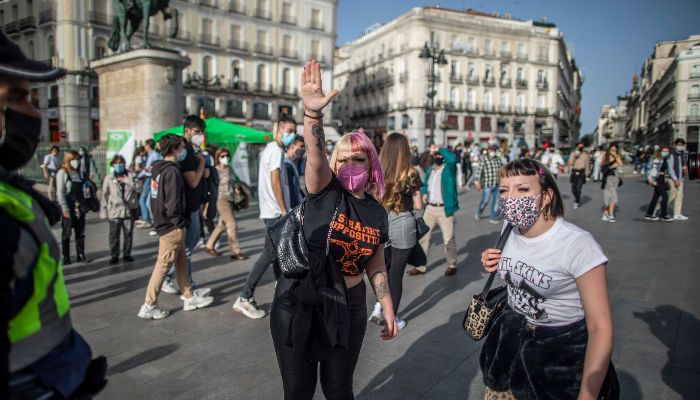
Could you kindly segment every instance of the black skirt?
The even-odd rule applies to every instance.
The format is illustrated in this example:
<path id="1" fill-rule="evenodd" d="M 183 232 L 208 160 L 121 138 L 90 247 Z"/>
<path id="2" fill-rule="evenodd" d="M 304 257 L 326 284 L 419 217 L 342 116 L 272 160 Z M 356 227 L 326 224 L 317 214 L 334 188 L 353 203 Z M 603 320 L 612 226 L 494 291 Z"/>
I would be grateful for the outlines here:
<path id="1" fill-rule="evenodd" d="M 585 320 L 581 320 L 569 325 L 559 327 L 535 326 L 528 324 L 524 317 L 508 306 L 496 318 L 484 343 L 480 357 L 480 364 L 485 385 L 496 391 L 511 391 L 518 400 L 543 400 L 547 399 L 558 400 L 576 399 L 580 389 L 588 337 Z"/>

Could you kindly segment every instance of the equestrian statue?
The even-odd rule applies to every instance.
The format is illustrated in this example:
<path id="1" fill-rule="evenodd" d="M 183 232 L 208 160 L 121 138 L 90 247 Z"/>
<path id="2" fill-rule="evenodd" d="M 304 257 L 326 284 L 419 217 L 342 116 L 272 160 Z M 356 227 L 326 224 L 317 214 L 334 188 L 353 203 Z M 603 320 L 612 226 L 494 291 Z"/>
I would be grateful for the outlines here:
<path id="1" fill-rule="evenodd" d="M 112 28 L 112 33 L 109 43 L 109 47 L 115 52 L 125 52 L 131 50 L 131 46 L 130 42 L 131 38 L 138 29 L 143 19 L 144 22 L 143 39 L 143 48 L 150 48 L 148 39 L 149 31 L 149 21 L 150 17 L 155 16 L 158 12 L 162 12 L 165 20 L 167 20 L 174 17 L 174 24 L 169 36 L 176 37 L 178 32 L 178 11 L 173 7 L 170 13 L 166 10 L 169 8 L 169 0 L 112 0 L 113 14 L 114 16 Z"/>

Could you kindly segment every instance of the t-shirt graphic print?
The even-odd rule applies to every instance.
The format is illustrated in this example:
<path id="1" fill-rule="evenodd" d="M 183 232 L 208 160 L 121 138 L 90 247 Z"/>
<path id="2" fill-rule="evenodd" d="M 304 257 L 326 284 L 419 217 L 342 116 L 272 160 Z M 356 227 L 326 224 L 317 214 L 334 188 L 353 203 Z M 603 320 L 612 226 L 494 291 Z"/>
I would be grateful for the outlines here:
<path id="1" fill-rule="evenodd" d="M 523 315 L 529 322 L 538 325 L 561 326 L 576 322 L 584 317 L 583 310 L 575 279 L 598 266 L 607 263 L 607 259 L 599 245 L 589 233 L 559 218 L 548 231 L 536 238 L 527 238 L 521 235 L 517 229 L 513 230 L 510 237 L 503 250 L 498 269 L 499 275 L 507 285 L 508 293 L 508 302 L 511 308 Z"/>
<path id="2" fill-rule="evenodd" d="M 380 230 L 369 226 L 364 226 L 359 221 L 354 221 L 344 214 L 339 212 L 336 220 L 331 227 L 332 233 L 331 232 L 330 244 L 337 248 L 332 253 L 334 254 L 342 253 L 342 255 L 337 261 L 344 275 L 358 275 L 361 271 L 358 265 L 358 261 L 363 257 L 372 255 L 374 250 L 381 241 Z"/>

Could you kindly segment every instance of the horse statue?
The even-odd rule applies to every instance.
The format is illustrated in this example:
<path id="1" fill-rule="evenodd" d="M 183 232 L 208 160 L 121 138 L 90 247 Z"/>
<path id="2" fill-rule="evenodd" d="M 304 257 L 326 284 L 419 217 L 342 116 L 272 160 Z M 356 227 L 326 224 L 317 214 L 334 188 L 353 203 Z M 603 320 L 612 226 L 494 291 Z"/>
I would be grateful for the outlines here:
<path id="1" fill-rule="evenodd" d="M 155 16 L 158 12 L 162 12 L 165 20 L 167 20 L 174 17 L 174 27 L 169 36 L 173 37 L 177 36 L 178 28 L 178 9 L 172 8 L 172 14 L 167 11 L 169 7 L 169 0 L 112 0 L 113 14 L 114 16 L 112 28 L 112 33 L 109 43 L 109 47 L 115 52 L 125 52 L 131 50 L 131 46 L 130 42 L 131 38 L 138 29 L 142 21 L 144 21 L 143 40 L 143 48 L 150 48 L 148 39 L 149 31 L 149 18 Z"/>

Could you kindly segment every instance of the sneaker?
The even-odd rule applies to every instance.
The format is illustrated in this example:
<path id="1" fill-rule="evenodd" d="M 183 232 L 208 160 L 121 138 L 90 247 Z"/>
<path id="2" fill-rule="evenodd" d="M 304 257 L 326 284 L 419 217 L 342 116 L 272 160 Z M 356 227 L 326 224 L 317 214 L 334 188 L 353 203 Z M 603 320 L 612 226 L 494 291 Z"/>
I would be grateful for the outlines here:
<path id="1" fill-rule="evenodd" d="M 500 222 L 499 220 L 495 220 L 491 219 L 488 221 L 492 224 L 499 224 Z"/>
<path id="2" fill-rule="evenodd" d="M 607 221 L 609 220 L 609 216 L 607 214 L 603 214 L 602 219 L 602 221 Z"/>
<path id="3" fill-rule="evenodd" d="M 206 246 L 206 241 L 205 243 L 204 239 L 200 239 L 198 243 L 197 242 L 196 247 L 201 248 L 205 248 Z"/>
<path id="4" fill-rule="evenodd" d="M 124 256 L 123 259 L 124 262 L 132 262 L 135 260 L 130 256 Z"/>
<path id="5" fill-rule="evenodd" d="M 195 294 L 189 299 L 184 299 L 184 303 L 183 310 L 186 311 L 190 311 L 209 306 L 214 300 L 213 296 L 199 296 Z"/>
<path id="6" fill-rule="evenodd" d="M 169 311 L 161 309 L 154 305 L 143 304 L 140 309 L 139 313 L 137 314 L 139 318 L 148 319 L 154 319 L 156 320 L 165 318 L 169 315 Z"/>
<path id="7" fill-rule="evenodd" d="M 255 300 L 253 296 L 249 299 L 245 299 L 239 296 L 235 302 L 232 307 L 234 311 L 244 315 L 249 318 L 254 319 L 258 319 L 263 318 L 266 314 L 264 310 L 259 309 Z"/>
<path id="8" fill-rule="evenodd" d="M 158 235 L 156 231 L 155 230 L 151 230 L 150 232 L 149 230 L 149 236 L 150 236 L 154 237 Z"/>
<path id="9" fill-rule="evenodd" d="M 675 220 L 675 218 L 667 216 L 665 217 L 660 218 L 661 221 L 667 222 L 671 222 Z"/>
<path id="10" fill-rule="evenodd" d="M 479 214 L 478 212 L 474 214 L 474 217 L 476 221 L 479 221 L 481 217 L 480 216 L 480 212 Z"/>
<path id="11" fill-rule="evenodd" d="M 399 319 L 401 318 L 396 317 L 397 330 L 401 330 L 406 327 L 407 324 L 405 320 Z"/>
<path id="12" fill-rule="evenodd" d="M 161 291 L 168 294 L 177 294 L 180 292 L 179 291 L 175 286 L 173 282 L 168 280 L 165 280 L 162 285 L 161 287 Z"/>
<path id="13" fill-rule="evenodd" d="M 659 217 L 658 216 L 654 216 L 646 215 L 645 218 L 646 220 L 653 221 L 658 221 L 659 219 Z"/>
<path id="14" fill-rule="evenodd" d="M 197 288 L 192 291 L 193 296 L 205 297 L 209 297 L 211 293 L 211 289 L 209 288 Z M 184 294 L 180 295 L 180 300 L 184 301 L 185 299 Z"/>
<path id="15" fill-rule="evenodd" d="M 114 265 L 118 263 L 119 261 L 118 257 L 111 257 L 109 261 L 109 265 Z"/>
<path id="16" fill-rule="evenodd" d="M 143 222 L 139 224 L 138 223 L 137 227 L 143 229 L 148 229 L 153 227 L 153 224 L 148 222 Z"/>
<path id="17" fill-rule="evenodd" d="M 452 276 L 456 274 L 457 272 L 457 268 L 455 267 L 449 267 L 444 271 L 444 275 L 447 276 Z"/>
<path id="18" fill-rule="evenodd" d="M 579 208 L 579 203 L 575 202 L 573 204 L 573 208 L 575 209 Z"/>
<path id="19" fill-rule="evenodd" d="M 370 322 L 374 323 L 378 325 L 380 324 L 383 318 L 382 314 L 382 310 L 380 305 L 377 301 L 377 303 L 375 303 L 374 308 L 368 320 Z"/>
<path id="20" fill-rule="evenodd" d="M 610 216 L 608 219 L 608 222 L 616 222 L 616 218 L 614 216 Z"/>
<path id="21" fill-rule="evenodd" d="M 680 214 L 673 217 L 675 220 L 679 220 L 684 221 L 689 219 L 688 217 L 681 214 Z"/>

